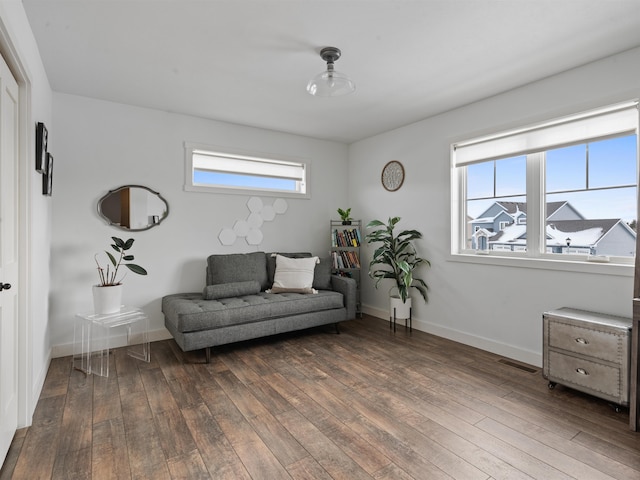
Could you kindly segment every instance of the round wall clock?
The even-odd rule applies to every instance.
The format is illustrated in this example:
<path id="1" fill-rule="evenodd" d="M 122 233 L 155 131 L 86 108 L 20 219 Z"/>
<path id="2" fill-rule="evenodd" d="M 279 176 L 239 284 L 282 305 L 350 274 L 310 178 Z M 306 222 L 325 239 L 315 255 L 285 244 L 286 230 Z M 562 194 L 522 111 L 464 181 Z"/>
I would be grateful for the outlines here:
<path id="1" fill-rule="evenodd" d="M 404 169 L 402 164 L 399 161 L 393 160 L 387 163 L 384 167 L 382 171 L 381 177 L 381 181 L 385 189 L 389 191 L 395 191 L 399 189 L 402 185 L 404 180 Z"/>

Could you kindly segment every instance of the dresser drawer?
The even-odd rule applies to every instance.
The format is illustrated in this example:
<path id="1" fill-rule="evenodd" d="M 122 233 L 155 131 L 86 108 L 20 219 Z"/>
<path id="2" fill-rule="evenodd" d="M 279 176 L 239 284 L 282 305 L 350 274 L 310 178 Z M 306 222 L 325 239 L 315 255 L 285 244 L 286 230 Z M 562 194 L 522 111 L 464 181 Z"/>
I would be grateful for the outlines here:
<path id="1" fill-rule="evenodd" d="M 587 327 L 574 325 L 551 319 L 548 326 L 549 346 L 618 364 L 622 364 L 628 357 L 628 347 L 629 337 L 626 330 L 607 328 L 592 324 Z"/>
<path id="2" fill-rule="evenodd" d="M 596 396 L 610 400 L 621 405 L 628 405 L 628 373 L 621 368 L 577 357 L 564 353 L 551 350 L 548 354 L 547 376 L 550 381 L 556 382 Z"/>
<path id="3" fill-rule="evenodd" d="M 610 315 L 569 308 L 567 307 L 543 313 L 543 376 L 550 381 L 550 389 L 557 383 L 563 384 L 622 405 L 628 405 L 629 401 L 631 331 L 631 319 Z"/>

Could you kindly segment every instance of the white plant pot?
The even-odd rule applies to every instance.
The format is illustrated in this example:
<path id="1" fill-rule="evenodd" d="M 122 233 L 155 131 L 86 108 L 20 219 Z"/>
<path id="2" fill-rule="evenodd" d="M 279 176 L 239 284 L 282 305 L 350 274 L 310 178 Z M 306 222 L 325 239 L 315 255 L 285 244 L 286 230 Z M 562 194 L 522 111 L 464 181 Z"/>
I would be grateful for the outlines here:
<path id="1" fill-rule="evenodd" d="M 93 290 L 94 312 L 97 314 L 110 314 L 119 312 L 122 304 L 122 285 L 105 286 L 94 285 Z"/>
<path id="2" fill-rule="evenodd" d="M 410 318 L 410 310 L 412 305 L 412 301 L 411 297 L 407 297 L 406 302 L 403 303 L 401 298 L 397 295 L 391 295 L 390 298 L 390 318 L 401 319 L 406 319 Z M 394 315 L 394 308 L 395 310 L 395 318 Z"/>

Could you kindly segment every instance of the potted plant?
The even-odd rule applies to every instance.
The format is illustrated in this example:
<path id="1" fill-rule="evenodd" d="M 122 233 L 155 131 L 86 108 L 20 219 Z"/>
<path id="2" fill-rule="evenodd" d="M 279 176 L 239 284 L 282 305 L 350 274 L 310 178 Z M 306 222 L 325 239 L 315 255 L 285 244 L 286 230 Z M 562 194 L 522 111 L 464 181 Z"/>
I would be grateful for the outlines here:
<path id="1" fill-rule="evenodd" d="M 414 288 L 419 292 L 426 302 L 428 286 L 423 280 L 413 275 L 414 269 L 423 264 L 430 266 L 430 262 L 418 256 L 412 241 L 422 238 L 422 234 L 416 230 L 405 230 L 395 234 L 393 230 L 401 219 L 400 217 L 391 217 L 386 225 L 379 220 L 373 220 L 367 225 L 367 229 L 376 228 L 365 236 L 367 243 L 382 243 L 374 252 L 369 267 L 369 276 L 375 280 L 376 289 L 382 279 L 392 279 L 394 283 L 390 290 L 390 315 L 396 308 L 396 318 L 409 318 L 411 304 L 410 289 Z M 393 289 L 397 289 L 397 294 L 392 294 Z"/>
<path id="2" fill-rule="evenodd" d="M 124 253 L 130 250 L 134 242 L 133 237 L 125 241 L 116 237 L 111 237 L 114 243 L 110 246 L 118 253 L 117 257 L 107 251 L 105 251 L 110 263 L 107 263 L 106 268 L 101 265 L 98 259 L 98 253 L 94 257 L 97 267 L 99 279 L 99 284 L 93 286 L 93 293 L 95 314 L 104 314 L 115 313 L 119 311 L 121 306 L 122 288 L 121 278 L 118 277 L 118 272 L 121 266 L 125 266 L 131 271 L 137 274 L 143 275 L 147 275 L 147 271 L 142 267 L 136 264 L 130 263 L 124 263 L 134 260 L 134 256 L 129 253 Z"/>
<path id="3" fill-rule="evenodd" d="M 337 211 L 341 218 L 343 226 L 344 225 L 350 225 L 352 220 L 350 216 L 351 208 L 348 208 L 345 210 L 338 208 Z"/>

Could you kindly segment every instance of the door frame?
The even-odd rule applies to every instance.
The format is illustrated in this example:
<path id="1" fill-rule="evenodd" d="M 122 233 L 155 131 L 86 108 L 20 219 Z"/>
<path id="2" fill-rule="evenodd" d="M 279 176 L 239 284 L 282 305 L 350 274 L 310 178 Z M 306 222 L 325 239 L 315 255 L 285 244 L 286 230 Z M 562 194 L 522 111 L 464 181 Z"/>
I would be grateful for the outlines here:
<path id="1" fill-rule="evenodd" d="M 19 120 L 18 149 L 19 153 L 18 170 L 18 253 L 19 257 L 18 286 L 18 338 L 17 353 L 18 363 L 17 367 L 18 383 L 18 428 L 30 426 L 37 399 L 33 397 L 32 335 L 31 334 L 32 324 L 30 312 L 31 296 L 29 292 L 28 276 L 32 247 L 32 240 L 30 232 L 31 214 L 31 180 L 32 175 L 30 159 L 35 156 L 35 127 L 31 129 L 32 120 L 31 116 L 31 80 L 7 29 L 6 25 L 0 19 L 0 52 L 14 76 L 19 88 Z"/>

